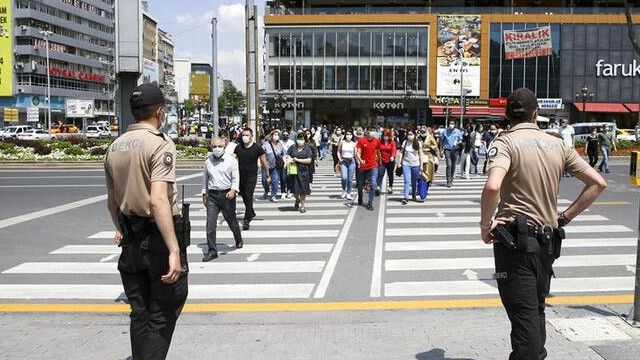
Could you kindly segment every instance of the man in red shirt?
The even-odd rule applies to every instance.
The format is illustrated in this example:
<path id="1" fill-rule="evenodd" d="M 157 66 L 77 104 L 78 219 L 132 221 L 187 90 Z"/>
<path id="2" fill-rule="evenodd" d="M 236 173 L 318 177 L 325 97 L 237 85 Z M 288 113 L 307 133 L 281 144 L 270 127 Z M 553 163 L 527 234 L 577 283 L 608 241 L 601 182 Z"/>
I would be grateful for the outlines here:
<path id="1" fill-rule="evenodd" d="M 381 164 L 380 142 L 379 138 L 374 138 L 371 128 L 365 131 L 365 136 L 359 139 L 356 145 L 356 158 L 358 167 L 357 174 L 358 204 L 363 205 L 363 192 L 367 178 L 369 181 L 370 187 L 368 201 L 366 208 L 369 210 L 374 210 L 373 203 L 375 196 L 375 192 L 377 181 L 378 168 Z"/>

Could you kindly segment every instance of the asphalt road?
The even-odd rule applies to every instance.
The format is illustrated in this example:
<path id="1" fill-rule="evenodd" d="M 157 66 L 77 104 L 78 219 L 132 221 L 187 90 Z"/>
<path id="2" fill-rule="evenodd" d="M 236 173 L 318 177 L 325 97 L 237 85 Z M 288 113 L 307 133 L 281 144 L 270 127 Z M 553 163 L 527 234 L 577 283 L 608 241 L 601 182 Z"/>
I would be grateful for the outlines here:
<path id="1" fill-rule="evenodd" d="M 484 179 L 458 180 L 452 189 L 446 189 L 442 178 L 438 178 L 425 204 L 400 205 L 401 178 L 396 178 L 396 193 L 376 199 L 376 211 L 370 211 L 339 199 L 340 180 L 331 173 L 329 162 L 323 162 L 316 176 L 306 215 L 293 211 L 293 200 L 286 199 L 274 204 L 262 199 L 257 200 L 257 217 L 250 231 L 244 232 L 245 248 L 239 251 L 233 248 L 233 240 L 221 216 L 219 241 L 224 252 L 218 260 L 204 264 L 201 259 L 206 247 L 204 210 L 199 202 L 200 172 L 193 170 L 179 170 L 187 200 L 192 203 L 193 245 L 190 249 L 190 302 L 266 303 L 273 302 L 357 302 L 368 301 L 496 298 L 491 248 L 483 245 L 476 234 L 479 211 L 479 198 Z M 0 301 L 7 303 L 77 302 L 107 304 L 124 299 L 116 269 L 118 248 L 111 244 L 113 228 L 106 213 L 104 180 L 102 170 L 41 170 L 0 170 L 0 235 L 5 249 L 0 254 Z M 569 228 L 563 256 L 556 264 L 556 275 L 551 289 L 555 296 L 592 295 L 618 296 L 632 294 L 638 217 L 638 193 L 628 183 L 627 166 L 619 162 L 607 176 L 609 187 L 595 205 Z M 562 181 L 559 207 L 566 207 L 582 188 L 574 178 L 567 178 Z"/>

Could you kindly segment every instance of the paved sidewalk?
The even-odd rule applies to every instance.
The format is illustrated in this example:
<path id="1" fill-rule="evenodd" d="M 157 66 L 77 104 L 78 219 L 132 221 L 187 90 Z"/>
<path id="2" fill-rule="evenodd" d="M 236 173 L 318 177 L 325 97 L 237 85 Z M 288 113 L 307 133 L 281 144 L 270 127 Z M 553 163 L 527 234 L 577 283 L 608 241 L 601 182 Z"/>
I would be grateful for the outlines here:
<path id="1" fill-rule="evenodd" d="M 438 359 L 479 360 L 506 359 L 509 351 L 508 321 L 502 308 L 491 309 L 349 312 L 185 314 L 181 317 L 168 359 L 386 359 Z M 125 359 L 128 355 L 128 317 L 124 314 L 0 314 L 0 359 Z M 548 341 L 549 359 L 582 359 L 630 360 L 638 358 L 640 331 L 619 320 L 617 315 L 628 310 L 629 306 L 581 306 L 548 309 Z M 565 322 L 572 324 L 561 334 L 551 323 L 557 323 L 560 329 Z M 579 324 L 588 325 L 586 330 L 579 329 Z"/>

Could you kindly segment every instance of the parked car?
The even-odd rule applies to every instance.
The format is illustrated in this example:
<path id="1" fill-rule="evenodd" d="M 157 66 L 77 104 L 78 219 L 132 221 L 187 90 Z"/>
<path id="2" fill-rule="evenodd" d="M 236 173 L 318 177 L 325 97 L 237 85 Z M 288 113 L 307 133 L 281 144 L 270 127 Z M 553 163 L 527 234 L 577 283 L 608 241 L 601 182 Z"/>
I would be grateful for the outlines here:
<path id="1" fill-rule="evenodd" d="M 632 129 L 618 129 L 617 132 L 617 140 L 620 141 L 630 141 L 634 142 L 637 141 L 636 138 L 636 131 Z"/>
<path id="2" fill-rule="evenodd" d="M 55 135 L 49 134 L 47 130 L 41 129 L 32 129 L 21 133 L 17 135 L 17 138 L 21 140 L 48 140 L 55 139 Z"/>
<path id="3" fill-rule="evenodd" d="M 0 139 L 9 138 L 17 138 L 18 135 L 33 129 L 31 126 L 27 125 L 19 125 L 15 126 L 8 126 L 4 128 L 4 129 L 0 131 Z"/>
<path id="4" fill-rule="evenodd" d="M 103 138 L 110 137 L 111 135 L 110 131 L 106 128 L 94 125 L 89 125 L 91 126 L 87 126 L 85 134 L 87 138 Z"/>
<path id="5" fill-rule="evenodd" d="M 611 122 L 590 122 L 586 123 L 581 123 L 571 124 L 575 131 L 575 139 L 583 141 L 590 135 L 591 131 L 595 128 L 599 132 L 601 132 L 602 127 L 605 126 L 608 134 L 612 134 L 615 142 L 617 139 L 617 127 L 615 123 Z"/>

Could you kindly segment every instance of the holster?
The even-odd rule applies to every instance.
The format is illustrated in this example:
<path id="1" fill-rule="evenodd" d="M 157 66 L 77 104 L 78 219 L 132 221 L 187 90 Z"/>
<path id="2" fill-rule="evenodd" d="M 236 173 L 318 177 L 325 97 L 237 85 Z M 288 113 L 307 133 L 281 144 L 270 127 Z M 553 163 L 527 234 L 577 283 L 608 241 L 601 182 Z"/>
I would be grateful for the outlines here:
<path id="1" fill-rule="evenodd" d="M 532 253 L 540 251 L 543 254 L 554 257 L 555 259 L 559 258 L 561 253 L 562 241 L 565 237 L 564 229 L 560 228 L 555 229 L 548 226 L 532 226 L 529 218 L 524 215 L 518 215 L 514 222 L 505 226 L 511 236 L 497 236 L 503 240 L 507 238 L 505 246 L 511 250 L 516 251 L 530 252 Z"/>

